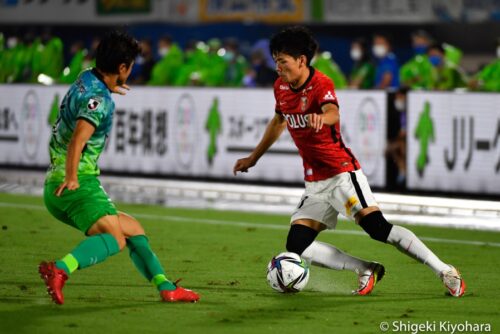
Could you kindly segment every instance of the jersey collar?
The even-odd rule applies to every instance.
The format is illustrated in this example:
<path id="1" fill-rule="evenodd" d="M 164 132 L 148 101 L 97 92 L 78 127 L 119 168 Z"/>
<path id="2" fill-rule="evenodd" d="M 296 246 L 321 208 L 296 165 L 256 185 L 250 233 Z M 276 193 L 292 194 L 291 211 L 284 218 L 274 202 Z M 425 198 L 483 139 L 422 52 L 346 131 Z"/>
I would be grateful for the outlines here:
<path id="1" fill-rule="evenodd" d="M 106 88 L 109 92 L 112 92 L 107 85 L 104 80 L 103 76 L 98 72 L 96 68 L 92 68 L 91 72 L 98 80 L 102 82 L 102 83 Z"/>
<path id="2" fill-rule="evenodd" d="M 302 90 L 306 88 L 307 84 L 308 85 L 312 78 L 315 72 L 315 69 L 311 66 L 309 66 L 310 73 L 308 77 L 304 83 L 304 84 L 300 86 L 301 87 L 295 89 L 289 85 L 291 91 L 295 93 L 301 92 Z"/>

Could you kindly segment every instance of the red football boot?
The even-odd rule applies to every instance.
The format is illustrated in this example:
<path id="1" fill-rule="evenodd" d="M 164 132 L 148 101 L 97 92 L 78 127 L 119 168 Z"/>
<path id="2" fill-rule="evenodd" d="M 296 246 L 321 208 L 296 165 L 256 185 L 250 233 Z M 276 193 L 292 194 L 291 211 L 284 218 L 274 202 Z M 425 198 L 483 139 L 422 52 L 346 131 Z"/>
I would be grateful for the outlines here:
<path id="1" fill-rule="evenodd" d="M 54 262 L 48 262 L 42 261 L 39 265 L 38 269 L 40 276 L 44 281 L 46 285 L 48 293 L 56 304 L 64 304 L 64 298 L 62 290 L 66 281 L 68 277 L 65 271 L 56 267 Z"/>
<path id="2" fill-rule="evenodd" d="M 191 290 L 183 288 L 177 285 L 179 281 L 178 279 L 174 284 L 176 285 L 176 290 L 164 290 L 160 291 L 160 294 L 163 302 L 196 302 L 201 298 L 198 294 Z"/>

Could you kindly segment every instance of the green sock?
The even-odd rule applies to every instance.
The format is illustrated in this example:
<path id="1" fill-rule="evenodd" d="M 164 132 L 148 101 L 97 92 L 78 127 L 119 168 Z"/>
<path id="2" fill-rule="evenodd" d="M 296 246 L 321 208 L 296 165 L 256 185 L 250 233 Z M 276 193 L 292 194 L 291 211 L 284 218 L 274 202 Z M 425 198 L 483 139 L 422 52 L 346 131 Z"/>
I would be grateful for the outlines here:
<path id="1" fill-rule="evenodd" d="M 147 237 L 144 235 L 137 235 L 127 239 L 127 246 L 130 251 L 130 256 L 133 262 L 139 271 L 146 279 L 154 284 L 159 291 L 166 290 L 175 290 L 176 286 L 172 282 L 167 279 L 163 268 L 157 257 L 150 247 Z"/>
<path id="2" fill-rule="evenodd" d="M 91 236 L 81 242 L 70 254 L 66 255 L 63 259 L 56 261 L 56 267 L 64 270 L 69 275 L 78 268 L 80 269 L 88 267 L 103 261 L 108 257 L 113 255 L 119 252 L 119 246 L 115 238 L 110 234 L 100 234 Z"/>

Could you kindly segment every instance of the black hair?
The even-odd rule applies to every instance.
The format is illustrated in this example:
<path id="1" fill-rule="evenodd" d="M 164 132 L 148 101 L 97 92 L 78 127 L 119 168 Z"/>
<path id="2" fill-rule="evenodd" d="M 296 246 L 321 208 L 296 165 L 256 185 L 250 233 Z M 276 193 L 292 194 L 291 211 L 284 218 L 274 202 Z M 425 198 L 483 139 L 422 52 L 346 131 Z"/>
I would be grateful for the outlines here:
<path id="1" fill-rule="evenodd" d="M 419 37 L 427 39 L 427 40 L 432 42 L 433 40 L 432 36 L 426 31 L 422 29 L 417 30 L 412 32 L 412 37 Z"/>
<path id="2" fill-rule="evenodd" d="M 427 52 L 428 52 L 432 50 L 437 50 L 441 53 L 444 54 L 445 52 L 445 50 L 442 44 L 440 43 L 433 43 L 428 47 Z"/>
<path id="3" fill-rule="evenodd" d="M 117 74 L 119 69 L 120 64 L 125 63 L 128 68 L 140 53 L 140 47 L 138 41 L 125 32 L 116 30 L 114 30 L 109 32 L 103 37 L 98 46 L 96 52 L 96 68 L 105 73 Z"/>
<path id="4" fill-rule="evenodd" d="M 407 95 L 407 94 L 410 90 L 410 88 L 405 86 L 401 86 L 401 87 L 397 89 L 396 93 L 398 94 Z"/>
<path id="5" fill-rule="evenodd" d="M 370 53 L 368 41 L 364 38 L 362 37 L 360 37 L 355 39 L 351 42 L 354 44 L 355 43 L 361 46 L 362 52 L 362 57 L 360 60 L 361 62 L 365 62 L 370 60 Z"/>
<path id="6" fill-rule="evenodd" d="M 388 44 L 392 46 L 393 44 L 393 40 L 392 36 L 389 32 L 383 31 L 378 31 L 380 32 L 376 32 L 373 34 L 373 38 L 378 37 L 380 37 L 386 40 Z"/>
<path id="7" fill-rule="evenodd" d="M 275 56 L 279 53 L 284 53 L 296 59 L 303 55 L 305 55 L 307 59 L 307 65 L 309 65 L 318 48 L 318 44 L 308 29 L 302 26 L 295 26 L 291 27 L 288 27 L 271 37 L 269 48 L 272 55 Z"/>
<path id="8" fill-rule="evenodd" d="M 163 41 L 169 44 L 172 44 L 173 43 L 173 39 L 171 35 L 167 34 L 164 35 L 159 38 L 159 41 Z"/>

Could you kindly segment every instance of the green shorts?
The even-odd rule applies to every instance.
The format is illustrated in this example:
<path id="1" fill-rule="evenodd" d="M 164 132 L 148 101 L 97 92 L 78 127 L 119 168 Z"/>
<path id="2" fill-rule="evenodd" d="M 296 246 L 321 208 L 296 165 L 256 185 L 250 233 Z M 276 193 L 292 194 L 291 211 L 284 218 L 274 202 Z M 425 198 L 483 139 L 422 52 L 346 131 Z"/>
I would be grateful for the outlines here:
<path id="1" fill-rule="evenodd" d="M 71 191 L 66 188 L 59 198 L 53 193 L 62 182 L 46 182 L 44 188 L 44 202 L 49 212 L 57 219 L 85 233 L 100 218 L 107 215 L 117 215 L 118 213 L 114 205 L 101 185 L 99 180 L 94 176 L 79 177 L 80 188 Z"/>

